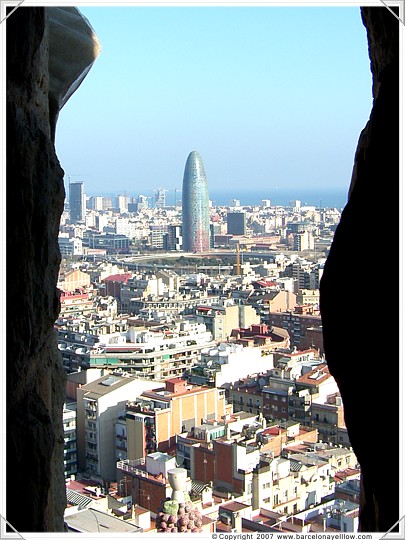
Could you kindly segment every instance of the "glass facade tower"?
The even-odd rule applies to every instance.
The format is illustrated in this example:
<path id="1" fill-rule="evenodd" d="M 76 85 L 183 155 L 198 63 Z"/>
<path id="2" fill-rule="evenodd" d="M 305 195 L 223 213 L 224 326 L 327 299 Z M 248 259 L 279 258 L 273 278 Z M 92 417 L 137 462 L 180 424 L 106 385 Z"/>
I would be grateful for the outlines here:
<path id="1" fill-rule="evenodd" d="M 84 182 L 75 182 L 69 184 L 69 199 L 70 219 L 72 223 L 74 223 L 85 220 L 86 206 L 86 199 L 84 191 Z"/>
<path id="2" fill-rule="evenodd" d="M 189 155 L 186 162 L 184 173 L 182 191 L 182 223 L 183 245 L 183 251 L 196 252 L 194 253 L 209 251 L 210 247 L 209 199 L 207 182 L 204 165 L 201 157 L 196 151 L 192 151 Z"/>

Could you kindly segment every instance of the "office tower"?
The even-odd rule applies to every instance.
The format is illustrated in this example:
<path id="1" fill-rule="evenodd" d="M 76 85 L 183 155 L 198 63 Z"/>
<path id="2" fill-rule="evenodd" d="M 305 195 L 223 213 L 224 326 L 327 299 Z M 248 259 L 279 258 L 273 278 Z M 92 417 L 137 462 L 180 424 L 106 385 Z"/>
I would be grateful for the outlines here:
<path id="1" fill-rule="evenodd" d="M 246 216 L 245 212 L 229 212 L 227 215 L 227 234 L 242 235 L 246 235 Z"/>
<path id="2" fill-rule="evenodd" d="M 293 212 L 299 212 L 301 208 L 301 201 L 299 200 L 292 200 L 291 202 L 290 200 L 290 205 L 293 209 Z"/>
<path id="3" fill-rule="evenodd" d="M 74 182 L 69 184 L 69 199 L 70 219 L 73 224 L 80 221 L 84 221 L 85 217 L 86 203 L 86 199 L 84 191 L 84 182 Z"/>
<path id="4" fill-rule="evenodd" d="M 137 211 L 140 211 L 148 209 L 148 200 L 147 196 L 144 195 L 140 195 L 138 196 Z"/>
<path id="5" fill-rule="evenodd" d="M 103 210 L 103 197 L 99 196 L 91 196 L 89 199 L 88 204 L 88 208 L 92 210 L 96 210 L 98 211 Z"/>
<path id="6" fill-rule="evenodd" d="M 202 252 L 209 251 L 210 247 L 209 199 L 207 181 L 203 162 L 201 157 L 196 151 L 192 151 L 189 155 L 186 162 L 184 173 L 182 190 L 183 250 L 191 252 Z"/>
<path id="7" fill-rule="evenodd" d="M 128 206 L 129 198 L 125 195 L 117 195 L 115 199 L 115 208 L 116 212 L 120 213 L 120 214 L 128 212 Z"/>
<path id="8" fill-rule="evenodd" d="M 159 188 L 155 193 L 154 199 L 155 201 L 155 208 L 164 208 L 166 205 L 166 196 L 165 194 L 167 190 L 163 189 L 164 188 Z"/>
<path id="9" fill-rule="evenodd" d="M 181 225 L 175 224 L 169 224 L 167 230 L 167 234 L 165 235 L 163 248 L 167 251 L 182 251 L 182 229 Z"/>

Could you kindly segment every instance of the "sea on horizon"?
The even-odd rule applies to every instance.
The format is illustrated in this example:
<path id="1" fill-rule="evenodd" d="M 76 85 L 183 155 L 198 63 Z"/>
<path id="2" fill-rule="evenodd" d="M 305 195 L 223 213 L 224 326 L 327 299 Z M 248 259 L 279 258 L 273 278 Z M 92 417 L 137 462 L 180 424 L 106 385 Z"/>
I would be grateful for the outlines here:
<path id="1" fill-rule="evenodd" d="M 239 201 L 241 207 L 246 206 L 260 206 L 263 200 L 270 200 L 270 206 L 290 206 L 291 201 L 296 200 L 301 201 L 301 206 L 312 206 L 324 208 L 336 208 L 340 210 L 346 205 L 348 189 L 320 190 L 310 189 L 312 190 L 299 189 L 295 190 L 291 189 L 286 190 L 274 189 L 252 191 L 237 189 L 221 190 L 209 189 L 209 198 L 212 202 L 213 206 L 234 206 L 234 200 Z M 166 206 L 174 206 L 176 200 L 179 205 L 181 201 L 181 190 L 177 190 L 176 199 L 175 198 L 174 190 L 167 190 L 166 195 Z M 120 193 L 109 193 L 102 196 L 114 196 Z M 149 197 L 151 205 L 153 203 L 153 197 Z M 137 200 L 138 194 L 131 194 Z"/>
<path id="2" fill-rule="evenodd" d="M 209 190 L 209 197 L 214 206 L 228 206 L 232 205 L 234 199 L 238 200 L 241 206 L 256 206 L 261 205 L 263 200 L 267 199 L 270 200 L 271 206 L 289 206 L 291 201 L 296 200 L 301 201 L 301 206 L 313 206 L 325 208 L 333 208 L 342 209 L 345 205 L 347 201 L 347 190 L 332 190 L 328 191 L 312 190 L 284 190 L 275 189 L 267 191 L 249 191 L 233 190 L 221 191 Z"/>

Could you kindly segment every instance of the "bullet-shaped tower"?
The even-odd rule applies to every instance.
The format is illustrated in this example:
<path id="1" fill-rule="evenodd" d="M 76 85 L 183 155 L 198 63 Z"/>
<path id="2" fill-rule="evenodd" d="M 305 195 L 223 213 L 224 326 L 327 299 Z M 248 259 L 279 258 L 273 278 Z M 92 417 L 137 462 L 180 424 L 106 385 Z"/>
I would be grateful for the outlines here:
<path id="1" fill-rule="evenodd" d="M 183 250 L 191 252 L 202 252 L 209 251 L 210 247 L 209 199 L 207 182 L 204 165 L 201 157 L 196 151 L 192 151 L 189 155 L 186 162 L 183 180 L 182 193 L 182 220 Z"/>

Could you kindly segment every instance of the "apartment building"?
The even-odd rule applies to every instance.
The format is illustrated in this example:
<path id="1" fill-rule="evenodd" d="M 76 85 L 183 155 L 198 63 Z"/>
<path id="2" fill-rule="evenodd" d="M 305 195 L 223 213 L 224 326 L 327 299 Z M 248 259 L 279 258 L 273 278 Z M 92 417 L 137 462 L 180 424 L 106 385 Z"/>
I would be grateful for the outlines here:
<path id="1" fill-rule="evenodd" d="M 75 256 L 79 256 L 83 255 L 83 250 L 82 241 L 80 238 L 70 237 L 68 233 L 59 233 L 58 239 L 58 243 L 61 255 L 61 256 L 65 258 Z"/>
<path id="2" fill-rule="evenodd" d="M 284 448 L 290 445 L 299 444 L 301 441 L 307 443 L 316 443 L 318 440 L 318 433 L 317 429 L 302 426 L 298 423 L 291 420 L 284 422 L 274 422 L 270 424 L 262 431 L 258 432 L 257 439 L 261 446 L 261 452 L 273 457 L 278 457 L 281 455 Z"/>
<path id="3" fill-rule="evenodd" d="M 241 326 L 233 330 L 231 336 L 236 342 L 248 347 L 253 346 L 260 346 L 261 350 L 269 352 L 278 349 L 288 349 L 290 345 L 290 341 L 289 334 L 283 328 L 277 327 L 272 327 L 265 324 L 252 324 L 248 326 Z"/>
<path id="4" fill-rule="evenodd" d="M 124 283 L 121 288 L 121 294 L 120 298 L 121 302 L 121 308 L 123 312 L 130 313 L 135 307 L 130 303 L 135 299 L 140 300 L 146 298 L 150 295 L 155 296 L 161 296 L 166 291 L 166 287 L 161 279 L 152 274 L 138 274 L 140 275 L 135 275 Z"/>
<path id="5" fill-rule="evenodd" d="M 61 294 L 60 298 L 60 302 L 61 308 L 60 307 L 59 317 L 61 318 L 74 316 L 75 317 L 88 315 L 94 312 L 93 297 L 92 293 L 82 291 L 80 292 L 66 291 Z"/>
<path id="6" fill-rule="evenodd" d="M 101 285 L 99 289 L 99 293 L 103 296 L 110 296 L 114 297 L 117 301 L 121 312 L 121 293 L 122 289 L 129 281 L 133 276 L 133 274 L 126 272 L 127 273 L 122 273 L 110 275 L 102 279 Z"/>
<path id="7" fill-rule="evenodd" d="M 136 400 L 131 401 L 126 404 L 126 431 L 127 457 L 131 460 L 143 458 L 150 453 L 156 451 L 166 451 L 176 443 L 176 435 L 186 432 L 200 425 L 207 419 L 216 419 L 230 412 L 231 407 L 226 403 L 224 390 L 214 388 L 194 386 L 188 384 L 186 380 L 176 378 L 165 381 L 164 389 L 144 391 Z"/>
<path id="8" fill-rule="evenodd" d="M 321 319 L 320 315 L 309 315 L 296 313 L 289 311 L 277 312 L 271 311 L 268 316 L 268 325 L 284 328 L 289 333 L 292 346 L 300 347 L 301 338 L 305 337 L 306 330 L 311 327 L 316 327 L 321 325 Z"/>
<path id="9" fill-rule="evenodd" d="M 284 290 L 265 288 L 254 291 L 247 299 L 247 303 L 253 306 L 260 316 L 261 314 L 262 320 L 266 315 L 266 319 L 271 312 L 281 312 L 294 309 L 297 303 L 296 294 L 288 290 Z M 280 326 L 279 324 L 274 326 Z"/>
<path id="10" fill-rule="evenodd" d="M 65 273 L 60 273 L 58 281 L 58 288 L 65 292 L 70 292 L 74 291 L 78 289 L 86 288 L 90 286 L 90 275 L 78 269 L 74 269 L 69 271 Z"/>
<path id="11" fill-rule="evenodd" d="M 230 337 L 234 329 L 239 328 L 246 328 L 252 325 L 260 322 L 260 318 L 257 314 L 255 309 L 251 306 L 245 305 L 216 305 L 212 304 L 197 307 L 195 312 L 197 321 L 205 324 L 208 330 L 212 333 L 213 339 L 218 340 L 226 339 Z"/>
<path id="12" fill-rule="evenodd" d="M 181 456 L 187 451 L 188 457 L 183 463 L 189 465 L 190 475 L 193 481 L 198 481 L 204 484 L 211 481 L 213 485 L 213 493 L 226 499 L 230 495 L 243 504 L 252 505 L 253 509 L 264 508 L 286 515 L 292 514 L 320 503 L 323 498 L 332 495 L 334 488 L 333 475 L 338 465 L 335 455 L 319 455 L 313 456 L 301 453 L 297 457 L 293 451 L 286 453 L 293 444 L 299 448 L 301 444 L 308 449 L 311 443 L 301 441 L 312 439 L 312 449 L 317 441 L 317 431 L 304 430 L 297 424 L 288 425 L 286 429 L 277 427 L 264 428 L 254 424 L 237 434 L 228 428 L 231 424 L 225 423 L 225 436 L 219 424 L 208 431 L 206 439 L 200 439 L 195 429 L 193 435 L 181 435 L 177 438 Z M 282 449 L 283 454 L 276 457 L 269 444 L 271 438 L 276 446 Z M 215 437 L 210 437 L 216 428 Z"/>
<path id="13" fill-rule="evenodd" d="M 340 394 L 334 393 L 326 397 L 326 399 L 315 399 L 312 404 L 311 411 L 311 425 L 319 431 L 319 439 L 324 442 L 330 442 L 336 444 L 340 444 L 340 430 L 345 428 L 343 403 Z"/>
<path id="14" fill-rule="evenodd" d="M 300 305 L 310 304 L 314 306 L 319 307 L 319 289 L 300 289 L 297 295 L 297 303 Z"/>
<path id="15" fill-rule="evenodd" d="M 125 405 L 128 400 L 135 399 L 145 390 L 155 387 L 156 383 L 140 380 L 130 376 L 115 372 L 102 377 L 77 388 L 77 431 L 78 463 L 79 469 L 96 476 L 106 481 L 115 481 L 116 477 L 115 456 L 115 424 L 121 411 L 125 409 Z"/>
<path id="16" fill-rule="evenodd" d="M 115 367 L 139 377 L 157 380 L 182 375 L 184 371 L 196 363 L 201 359 L 201 351 L 205 348 L 213 345 L 211 333 L 206 330 L 205 325 L 190 321 L 184 321 L 173 324 L 152 328 L 140 327 L 129 324 L 131 320 L 118 318 L 111 320 L 86 320 L 80 321 L 73 327 L 61 323 L 58 329 L 58 346 L 61 351 L 65 368 L 69 371 L 94 367 Z"/>
<path id="17" fill-rule="evenodd" d="M 264 373 L 273 365 L 273 359 L 271 354 L 266 348 L 256 347 L 246 347 L 237 343 L 227 342 L 229 343 L 222 343 L 218 346 L 211 346 L 201 351 L 201 360 L 193 366 L 188 369 L 186 375 L 189 381 L 194 384 L 207 384 L 211 386 L 221 387 L 226 384 L 234 383 L 240 379 L 254 373 Z"/>
<path id="18" fill-rule="evenodd" d="M 131 497 L 131 503 L 140 506 L 150 511 L 152 516 L 156 516 L 157 510 L 166 499 L 171 496 L 172 491 L 168 479 L 168 471 L 176 467 L 176 461 L 175 457 L 161 452 L 154 452 L 142 458 L 134 460 L 122 460 L 115 463 L 117 471 L 117 482 L 120 487 L 119 492 L 122 496 Z"/>
<path id="19" fill-rule="evenodd" d="M 288 402 L 289 416 L 298 421 L 303 425 L 308 426 L 313 425 L 313 413 L 312 408 L 314 402 L 321 403 L 325 403 L 329 395 L 338 394 L 339 389 L 335 380 L 330 374 L 326 364 L 321 364 L 295 380 L 295 386 L 292 392 L 289 396 Z M 315 424 L 320 424 L 317 420 Z"/>
<path id="20" fill-rule="evenodd" d="M 254 471 L 253 482 L 254 488 L 253 509 L 262 506 L 267 509 L 286 515 L 294 514 L 312 506 L 319 504 L 323 498 L 333 493 L 334 489 L 332 466 L 328 462 L 315 459 L 300 460 L 292 458 L 280 457 L 273 459 L 263 455 L 258 467 Z"/>
<path id="21" fill-rule="evenodd" d="M 77 465 L 78 461 L 77 456 L 77 437 L 76 414 L 76 403 L 69 402 L 64 404 L 63 413 L 64 450 L 64 469 L 65 479 L 70 479 L 75 477 L 77 473 Z"/>
<path id="22" fill-rule="evenodd" d="M 208 306 L 219 300 L 219 296 L 207 296 L 198 290 L 193 291 L 174 293 L 166 293 L 159 295 L 149 295 L 145 297 L 135 297 L 131 298 L 128 306 L 127 311 L 133 315 L 139 315 L 146 312 L 164 312 L 167 318 L 177 318 L 181 316 L 194 315 L 197 307 L 203 305 Z"/>
<path id="23" fill-rule="evenodd" d="M 253 380 L 246 383 L 244 382 L 230 385 L 228 391 L 228 401 L 233 404 L 233 412 L 243 411 L 253 413 L 257 415 L 263 413 L 263 393 L 259 383 Z"/>

